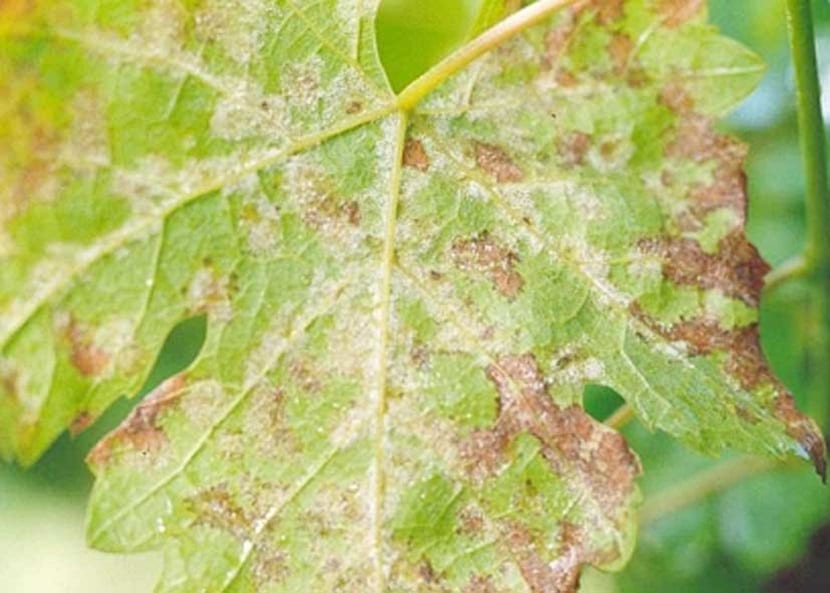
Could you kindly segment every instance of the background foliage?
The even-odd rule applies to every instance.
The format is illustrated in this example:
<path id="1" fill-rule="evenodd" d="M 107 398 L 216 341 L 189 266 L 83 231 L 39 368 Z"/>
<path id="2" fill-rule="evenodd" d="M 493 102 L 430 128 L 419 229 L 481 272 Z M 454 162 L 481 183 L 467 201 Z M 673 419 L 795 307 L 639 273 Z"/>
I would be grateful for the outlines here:
<path id="1" fill-rule="evenodd" d="M 643 526 L 638 550 L 628 570 L 620 576 L 588 575 L 584 590 L 646 593 L 650 591 L 828 591 L 830 584 L 816 581 L 819 564 L 799 566 L 798 577 L 787 572 L 799 562 L 809 563 L 809 541 L 820 539 L 821 527 L 830 524 L 830 492 L 820 486 L 808 466 L 766 472 L 674 512 L 668 512 L 678 485 L 730 463 L 741 471 L 735 460 L 711 460 L 684 450 L 670 438 L 648 434 L 635 421 L 626 430 L 626 435 L 640 454 L 646 471 L 642 483 L 650 522 Z M 0 590 L 24 593 L 151 591 L 161 563 L 157 557 L 110 557 L 84 549 L 82 520 L 91 479 L 82 458 L 91 445 L 129 410 L 133 402 L 121 402 L 90 432 L 77 439 L 62 438 L 33 470 L 25 471 L 0 465 Z M 710 0 L 712 19 L 728 35 L 738 39 L 765 57 L 770 69 L 760 89 L 729 119 L 728 127 L 752 145 L 748 167 L 751 201 L 749 235 L 773 266 L 801 251 L 805 227 L 791 70 L 786 40 L 784 0 Z M 398 83 L 412 77 L 475 29 L 474 17 L 479 0 L 429 1 L 386 0 L 379 32 L 391 80 Z M 827 433 L 830 408 L 825 392 L 812 386 L 803 348 L 813 328 L 806 284 L 798 282 L 786 285 L 764 299 L 762 318 L 764 345 L 780 378 L 794 391 L 803 410 L 821 421 Z M 148 387 L 185 365 L 196 353 L 205 327 L 198 318 L 179 328 L 169 339 Z M 820 58 L 825 88 L 830 88 L 830 2 L 815 1 Z M 594 392 L 589 407 L 599 416 L 617 404 L 612 393 Z M 830 122 L 830 93 L 825 92 L 825 122 Z M 414 47 L 406 40 L 418 36 Z M 804 582 L 811 573 L 815 582 Z"/>

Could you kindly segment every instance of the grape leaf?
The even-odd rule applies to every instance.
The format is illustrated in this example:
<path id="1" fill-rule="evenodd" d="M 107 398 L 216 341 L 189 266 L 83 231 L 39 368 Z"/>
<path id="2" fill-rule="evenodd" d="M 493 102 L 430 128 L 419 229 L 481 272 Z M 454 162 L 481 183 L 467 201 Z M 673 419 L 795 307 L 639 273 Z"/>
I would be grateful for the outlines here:
<path id="1" fill-rule="evenodd" d="M 572 591 L 583 563 L 617 569 L 631 553 L 639 463 L 620 435 L 591 418 L 580 406 L 585 384 L 601 384 L 619 390 L 647 426 L 663 430 L 709 454 L 729 447 L 776 456 L 809 456 L 823 474 L 825 446 L 814 424 L 795 409 L 791 396 L 769 371 L 758 344 L 757 307 L 767 266 L 743 235 L 746 202 L 740 144 L 715 132 L 713 121 L 749 92 L 763 72 L 757 57 L 708 27 L 699 0 L 584 1 L 551 16 L 446 80 L 413 108 L 390 91 L 377 56 L 373 24 L 378 2 L 355 0 L 203 0 L 199 2 L 81 0 L 74 2 L 6 2 L 0 8 L 0 209 L 0 240 L 0 452 L 30 464 L 66 426 L 81 431 L 121 394 L 137 392 L 169 330 L 184 317 L 207 315 L 207 341 L 194 365 L 164 383 L 89 455 L 97 480 L 89 515 L 89 540 L 110 552 L 164 548 L 166 561 L 159 591 Z"/>

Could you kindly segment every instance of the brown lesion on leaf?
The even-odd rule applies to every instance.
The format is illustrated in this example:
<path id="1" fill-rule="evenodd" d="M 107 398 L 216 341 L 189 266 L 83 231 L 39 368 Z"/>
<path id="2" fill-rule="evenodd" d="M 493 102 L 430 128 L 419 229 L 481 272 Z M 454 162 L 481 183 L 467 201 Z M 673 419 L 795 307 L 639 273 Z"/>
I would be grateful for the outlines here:
<path id="1" fill-rule="evenodd" d="M 622 436 L 598 423 L 579 406 L 559 407 L 551 398 L 535 357 L 530 354 L 502 358 L 487 368 L 487 376 L 494 384 L 499 394 L 499 417 L 493 430 L 475 432 L 472 439 L 480 445 L 487 444 L 487 448 L 479 446 L 467 452 L 473 453 L 471 470 L 483 464 L 485 473 L 489 474 L 496 468 L 507 444 L 520 433 L 527 432 L 535 436 L 543 446 L 543 454 L 559 474 L 577 473 L 590 487 L 593 494 L 601 499 L 603 508 L 613 509 L 624 502 L 633 491 L 634 481 L 640 470 L 639 463 Z"/>
<path id="2" fill-rule="evenodd" d="M 560 68 L 557 72 L 555 77 L 555 81 L 560 87 L 567 88 L 573 87 L 577 85 L 579 81 L 576 75 L 570 70 L 566 68 Z"/>
<path id="3" fill-rule="evenodd" d="M 69 432 L 72 437 L 75 437 L 84 431 L 94 422 L 95 418 L 92 414 L 86 411 L 80 411 L 71 422 L 68 428 Z"/>
<path id="4" fill-rule="evenodd" d="M 558 144 L 558 152 L 565 165 L 570 166 L 583 166 L 591 146 L 591 136 L 582 132 L 572 132 L 564 135 Z"/>
<path id="5" fill-rule="evenodd" d="M 3 395 L 11 398 L 15 400 L 18 400 L 20 396 L 20 373 L 14 368 L 9 365 L 3 364 L 0 360 L 0 385 Z"/>
<path id="6" fill-rule="evenodd" d="M 355 226 L 359 226 L 361 221 L 361 212 L 359 203 L 353 200 L 345 203 L 342 207 L 343 214 L 350 225 Z"/>
<path id="7" fill-rule="evenodd" d="M 172 407 L 182 394 L 187 384 L 185 375 L 180 373 L 163 382 L 149 394 L 143 400 L 122 423 L 119 427 L 110 433 L 93 448 L 88 457 L 88 462 L 94 466 L 104 465 L 109 459 L 112 452 L 118 444 L 126 444 L 143 455 L 148 455 L 158 452 L 167 442 L 167 435 L 158 423 L 161 413 Z"/>
<path id="8" fill-rule="evenodd" d="M 758 305 L 764 285 L 764 278 L 770 269 L 769 265 L 763 260 L 757 250 L 746 238 L 742 231 L 738 229 L 721 239 L 715 253 L 707 253 L 696 239 L 681 237 L 660 237 L 641 240 L 638 245 L 639 250 L 646 255 L 657 256 L 662 262 L 662 270 L 665 278 L 678 285 L 720 290 L 725 295 L 742 300 L 748 305 L 754 307 Z"/>
<path id="9" fill-rule="evenodd" d="M 581 569 L 584 559 L 582 536 L 577 529 L 572 529 L 568 536 L 560 538 L 560 553 L 554 562 L 546 562 L 535 550 L 534 539 L 524 526 L 514 525 L 506 538 L 511 554 L 517 561 L 523 579 L 528 585 L 532 593 L 574 593 L 578 592 Z"/>
<path id="10" fill-rule="evenodd" d="M 417 368 L 421 369 L 426 368 L 429 363 L 431 357 L 429 348 L 424 344 L 420 342 L 414 342 L 410 350 L 410 360 Z"/>
<path id="11" fill-rule="evenodd" d="M 477 142 L 475 145 L 475 158 L 477 166 L 483 171 L 495 179 L 500 183 L 505 183 L 518 182 L 524 179 L 524 172 L 519 168 L 508 154 L 502 147 L 492 144 Z"/>
<path id="12" fill-rule="evenodd" d="M 827 468 L 826 460 L 827 446 L 818 427 L 813 420 L 803 414 L 797 409 L 794 397 L 781 387 L 774 401 L 774 409 L 776 417 L 786 425 L 788 434 L 802 445 L 813 462 L 817 472 L 826 484 Z"/>
<path id="13" fill-rule="evenodd" d="M 255 519 L 232 496 L 226 484 L 222 483 L 210 487 L 187 499 L 187 505 L 189 509 L 196 517 L 195 524 L 215 528 L 232 534 L 239 539 L 244 539 Z"/>
<path id="14" fill-rule="evenodd" d="M 0 3 L 0 18 L 5 19 L 18 19 L 33 11 L 36 5 L 36 0 L 2 0 Z"/>
<path id="15" fill-rule="evenodd" d="M 210 258 L 205 258 L 188 285 L 182 288 L 182 292 L 186 297 L 192 314 L 217 314 L 225 311 L 229 308 L 230 294 L 230 278 L 225 276 L 218 270 Z"/>
<path id="16" fill-rule="evenodd" d="M 320 374 L 313 369 L 305 360 L 297 359 L 290 363 L 289 368 L 290 374 L 296 385 L 302 389 L 306 393 L 312 394 L 320 392 L 323 388 L 323 384 L 320 378 Z"/>
<path id="17" fill-rule="evenodd" d="M 774 416 L 784 424 L 789 435 L 800 443 L 808 453 L 818 472 L 823 478 L 826 474 L 825 445 L 820 432 L 813 421 L 798 411 L 791 395 L 775 377 L 761 348 L 758 323 L 738 328 L 723 329 L 716 319 L 699 318 L 672 324 L 663 324 L 648 315 L 635 303 L 630 308 L 632 315 L 655 333 L 671 342 L 685 343 L 691 356 L 702 356 L 721 353 L 725 356 L 724 371 L 736 380 L 743 390 L 754 391 L 765 386 L 771 386 L 776 394 L 772 411 Z M 753 413 L 745 408 L 737 407 L 736 412 L 741 419 L 755 425 L 759 420 Z"/>
<path id="18" fill-rule="evenodd" d="M 562 13 L 563 22 L 554 27 L 547 32 L 544 39 L 543 68 L 549 69 L 555 66 L 568 47 L 576 31 L 576 20 L 573 10 L 567 10 Z"/>
<path id="19" fill-rule="evenodd" d="M 431 584 L 439 582 L 439 577 L 436 573 L 434 568 L 428 560 L 422 559 L 417 569 L 418 575 L 422 582 Z"/>
<path id="20" fill-rule="evenodd" d="M 462 534 L 472 536 L 476 536 L 482 533 L 485 526 L 485 522 L 484 518 L 479 510 L 473 507 L 469 507 L 462 510 L 459 514 L 458 518 L 459 532 Z"/>
<path id="21" fill-rule="evenodd" d="M 670 28 L 675 28 L 693 19 L 701 14 L 705 6 L 704 0 L 659 0 L 657 10 L 663 24 Z"/>
<path id="22" fill-rule="evenodd" d="M 679 81 L 668 83 L 661 91 L 659 102 L 679 115 L 679 120 L 672 132 L 674 137 L 666 144 L 665 153 L 667 157 L 701 164 L 711 162 L 715 164 L 712 181 L 709 185 L 692 187 L 689 194 L 691 208 L 681 219 L 685 230 L 696 230 L 702 227 L 703 221 L 708 213 L 723 208 L 732 208 L 741 229 L 746 219 L 747 199 L 747 183 L 744 168 L 746 149 L 743 144 L 716 131 L 712 118 L 696 112 L 693 98 Z"/>
<path id="23" fill-rule="evenodd" d="M 277 549 L 272 545 L 266 542 L 260 542 L 255 546 L 256 559 L 253 565 L 252 574 L 257 585 L 256 590 L 263 590 L 266 586 L 284 582 L 290 572 L 289 556 L 285 551 Z"/>
<path id="24" fill-rule="evenodd" d="M 636 302 L 629 309 L 633 317 L 637 319 L 658 335 L 671 342 L 684 342 L 690 356 L 704 356 L 719 352 L 726 354 L 725 370 L 738 381 L 743 389 L 752 390 L 763 384 L 772 383 L 776 380 L 770 369 L 760 346 L 759 328 L 757 324 L 729 329 L 722 328 L 718 320 L 702 317 L 671 324 L 664 324 L 653 318 L 643 311 Z"/>
<path id="25" fill-rule="evenodd" d="M 410 138 L 406 140 L 403 152 L 402 161 L 404 166 L 412 168 L 422 172 L 428 171 L 430 167 L 430 161 L 422 141 L 414 138 Z"/>
<path id="26" fill-rule="evenodd" d="M 524 279 L 516 269 L 519 259 L 519 255 L 496 242 L 486 231 L 479 236 L 468 239 L 458 240 L 452 245 L 452 256 L 457 265 L 463 270 L 469 270 L 485 272 L 489 275 L 494 287 L 501 295 L 511 300 L 516 298 L 524 285 Z"/>
<path id="27" fill-rule="evenodd" d="M 318 197 L 303 214 L 304 221 L 313 228 L 320 229 L 331 221 L 344 222 L 352 226 L 359 226 L 362 216 L 359 202 L 352 200 L 347 200 L 329 193 L 321 193 Z"/>
<path id="28" fill-rule="evenodd" d="M 472 575 L 462 592 L 464 593 L 499 593 L 493 582 L 492 577 L 483 575 Z"/>
<path id="29" fill-rule="evenodd" d="M 59 143 L 61 139 L 56 131 L 48 129 L 45 125 L 37 121 L 27 113 L 20 113 L 21 125 L 28 126 L 29 132 L 25 140 L 21 140 L 29 145 L 20 153 L 29 155 L 25 162 L 13 161 L 9 163 L 11 171 L 18 171 L 8 181 L 11 200 L 5 205 L 9 211 L 2 214 L 0 219 L 12 217 L 25 209 L 26 205 L 39 197 L 52 193 L 55 181 L 54 176 L 56 168 L 56 154 L 59 148 Z M 9 158 L 15 156 L 9 153 Z M 0 86 L 0 93 L 4 92 Z"/>
<path id="30" fill-rule="evenodd" d="M 620 75 L 624 74 L 628 68 L 629 60 L 635 47 L 635 44 L 631 37 L 622 33 L 615 33 L 612 37 L 608 44 L 607 49 L 614 67 L 615 74 Z"/>
<path id="31" fill-rule="evenodd" d="M 624 510 L 634 492 L 636 478 L 641 471 L 639 462 L 621 435 L 597 422 L 578 406 L 560 407 L 548 395 L 546 383 L 533 354 L 502 357 L 487 368 L 487 375 L 499 392 L 499 416 L 493 429 L 476 431 L 461 445 L 461 456 L 468 474 L 474 481 L 482 481 L 495 474 L 509 461 L 507 451 L 511 442 L 521 434 L 527 433 L 535 437 L 541 445 L 541 454 L 557 475 L 565 476 L 576 482 L 583 493 L 587 490 L 599 509 L 613 521 L 622 520 L 617 513 Z M 560 535 L 558 560 L 551 564 L 544 560 L 544 554 L 539 551 L 531 533 L 522 525 L 512 524 L 507 527 L 507 543 L 533 593 L 576 591 L 580 566 L 587 562 L 602 564 L 613 560 L 614 550 L 587 549 L 583 542 L 583 535 L 578 528 L 563 523 Z"/>
<path id="32" fill-rule="evenodd" d="M 624 0 L 583 0 L 576 5 L 577 10 L 585 10 L 593 12 L 597 21 L 600 25 L 607 26 L 622 18 L 624 10 Z"/>
<path id="33" fill-rule="evenodd" d="M 71 364 L 85 377 L 98 377 L 104 374 L 110 362 L 110 355 L 94 343 L 93 336 L 77 320 L 70 316 L 65 322 L 60 322 L 63 326 L 62 333 L 69 346 L 69 356 Z"/>

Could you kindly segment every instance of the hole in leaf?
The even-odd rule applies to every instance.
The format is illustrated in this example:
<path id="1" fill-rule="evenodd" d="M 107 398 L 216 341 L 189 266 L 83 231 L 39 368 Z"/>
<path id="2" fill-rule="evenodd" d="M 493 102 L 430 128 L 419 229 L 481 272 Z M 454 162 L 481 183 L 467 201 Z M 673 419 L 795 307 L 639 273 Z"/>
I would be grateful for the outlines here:
<path id="1" fill-rule="evenodd" d="M 610 388 L 604 386 L 591 384 L 586 386 L 583 393 L 583 405 L 586 412 L 598 421 L 605 421 L 626 402 L 617 392 Z"/>
<path id="2" fill-rule="evenodd" d="M 379 10 L 376 25 L 377 41 L 380 58 L 393 89 L 397 92 L 470 38 L 475 33 L 477 18 L 483 8 L 493 5 L 493 0 L 382 0 Z"/>
<path id="3" fill-rule="evenodd" d="M 206 315 L 200 315 L 182 321 L 171 330 L 141 391 L 142 395 L 149 392 L 165 380 L 188 367 L 197 358 L 204 344 L 206 333 Z"/>

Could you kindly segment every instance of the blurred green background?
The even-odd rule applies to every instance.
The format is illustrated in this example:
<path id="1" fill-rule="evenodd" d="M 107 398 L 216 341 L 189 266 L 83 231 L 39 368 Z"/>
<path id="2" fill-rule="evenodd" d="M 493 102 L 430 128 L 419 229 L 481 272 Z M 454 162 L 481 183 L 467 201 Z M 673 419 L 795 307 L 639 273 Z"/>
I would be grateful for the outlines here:
<path id="1" fill-rule="evenodd" d="M 685 592 L 729 593 L 758 591 L 828 593 L 830 587 L 830 494 L 807 466 L 756 472 L 757 467 L 743 458 L 708 459 L 682 449 L 663 435 L 649 434 L 634 421 L 624 431 L 646 466 L 642 485 L 648 522 L 642 526 L 638 549 L 628 569 L 620 575 L 587 574 L 583 591 L 628 593 Z M 161 565 L 158 555 L 110 556 L 84 548 L 84 507 L 92 480 L 82 460 L 93 443 L 127 414 L 134 402 L 123 401 L 89 431 L 77 439 L 63 437 L 32 470 L 0 465 L 0 588 L 1 593 L 119 593 L 151 591 Z M 712 20 L 726 33 L 762 54 L 770 68 L 762 85 L 722 126 L 751 144 L 748 172 L 751 198 L 749 234 L 769 262 L 777 265 L 802 250 L 805 233 L 802 178 L 794 106 L 793 76 L 788 51 L 783 0 L 710 0 Z M 379 24 L 379 39 L 392 83 L 401 86 L 475 32 L 480 0 L 385 0 Z M 796 395 L 802 408 L 821 421 L 827 433 L 830 405 L 827 386 L 812 385 L 806 349 L 815 325 L 811 320 L 811 287 L 800 281 L 783 286 L 765 298 L 762 314 L 763 343 L 776 371 Z M 192 361 L 204 334 L 204 319 L 188 320 L 170 335 L 147 389 Z M 756 476 L 668 513 L 687 480 L 755 472 Z M 830 2 L 815 0 L 814 5 L 822 75 L 825 88 L 830 89 Z M 597 389 L 586 395 L 588 408 L 599 416 L 616 406 L 615 396 Z M 825 122 L 830 124 L 830 91 L 824 93 Z"/>

